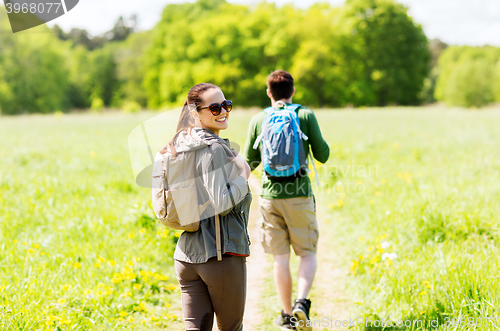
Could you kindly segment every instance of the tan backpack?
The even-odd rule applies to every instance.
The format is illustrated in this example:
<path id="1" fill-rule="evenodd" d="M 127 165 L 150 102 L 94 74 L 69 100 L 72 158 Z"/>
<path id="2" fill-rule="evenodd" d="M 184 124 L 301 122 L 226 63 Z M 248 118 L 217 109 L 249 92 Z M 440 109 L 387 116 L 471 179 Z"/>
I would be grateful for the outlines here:
<path id="1" fill-rule="evenodd" d="M 152 182 L 152 203 L 155 214 L 159 219 L 162 224 L 173 229 L 194 232 L 199 230 L 201 216 L 205 210 L 210 204 L 210 199 L 200 205 L 198 195 L 198 190 L 196 178 L 196 172 L 195 151 L 179 153 L 175 158 L 171 153 L 162 154 L 158 152 L 153 163 Z M 215 214 L 215 223 L 217 258 L 220 262 L 222 259 L 221 227 L 219 214 Z M 230 188 L 228 178 L 224 166 L 221 169 L 225 179 L 228 189 Z M 236 206 L 232 194 L 230 195 L 233 206 Z"/>
<path id="2" fill-rule="evenodd" d="M 198 231 L 200 224 L 200 217 L 204 210 L 209 205 L 210 201 L 200 206 L 198 202 L 198 195 L 196 182 L 195 159 L 195 152 L 186 152 L 180 153 L 175 157 L 170 153 L 162 154 L 158 151 L 153 165 L 152 182 L 152 203 L 154 211 L 156 215 L 162 224 L 173 229 L 182 230 L 190 232 Z"/>

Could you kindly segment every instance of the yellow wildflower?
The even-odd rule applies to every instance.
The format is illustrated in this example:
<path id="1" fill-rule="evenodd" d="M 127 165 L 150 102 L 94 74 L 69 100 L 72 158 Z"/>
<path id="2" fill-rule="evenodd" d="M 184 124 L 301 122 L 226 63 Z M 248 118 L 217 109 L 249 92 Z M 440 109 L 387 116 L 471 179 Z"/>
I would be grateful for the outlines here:
<path id="1" fill-rule="evenodd" d="M 133 239 L 135 236 L 135 234 L 133 233 L 129 233 L 128 236 L 129 239 Z"/>
<path id="2" fill-rule="evenodd" d="M 82 265 L 80 265 L 82 264 L 78 262 L 74 264 L 74 268 L 76 269 L 80 269 Z"/>

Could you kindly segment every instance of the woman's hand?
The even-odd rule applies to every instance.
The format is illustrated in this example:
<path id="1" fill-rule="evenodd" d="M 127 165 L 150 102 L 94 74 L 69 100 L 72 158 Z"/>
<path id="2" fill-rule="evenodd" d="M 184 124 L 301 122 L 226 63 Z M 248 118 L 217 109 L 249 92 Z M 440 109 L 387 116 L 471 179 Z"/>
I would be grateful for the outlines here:
<path id="1" fill-rule="evenodd" d="M 236 166 L 240 169 L 241 173 L 240 175 L 244 177 L 247 181 L 249 177 L 251 170 L 249 166 L 242 156 L 237 153 L 238 152 L 232 151 L 235 156 L 229 159 L 236 164 Z"/>

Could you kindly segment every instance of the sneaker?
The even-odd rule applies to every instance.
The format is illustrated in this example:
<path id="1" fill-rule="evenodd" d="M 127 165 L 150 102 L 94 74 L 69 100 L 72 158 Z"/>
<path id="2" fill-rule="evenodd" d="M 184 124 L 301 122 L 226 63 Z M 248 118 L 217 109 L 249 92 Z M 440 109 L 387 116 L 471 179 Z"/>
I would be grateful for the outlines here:
<path id="1" fill-rule="evenodd" d="M 309 314 L 311 305 L 311 301 L 308 299 L 296 299 L 293 309 L 293 315 L 295 319 L 294 324 L 297 331 L 312 331 L 312 327 L 310 326 L 309 319 Z"/>
<path id="2" fill-rule="evenodd" d="M 296 329 L 292 326 L 292 322 L 291 320 L 292 316 L 286 313 L 282 310 L 280 314 L 277 318 L 275 322 L 280 328 L 282 330 L 294 330 Z"/>

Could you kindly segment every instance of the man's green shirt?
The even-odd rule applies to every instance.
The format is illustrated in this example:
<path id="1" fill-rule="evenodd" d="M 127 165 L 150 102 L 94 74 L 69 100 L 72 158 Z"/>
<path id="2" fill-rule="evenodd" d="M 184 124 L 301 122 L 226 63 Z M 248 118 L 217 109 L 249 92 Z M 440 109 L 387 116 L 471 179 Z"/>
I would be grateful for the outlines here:
<path id="1" fill-rule="evenodd" d="M 329 158 L 330 148 L 322 136 L 319 125 L 313 111 L 305 107 L 298 108 L 298 115 L 300 122 L 300 129 L 308 138 L 308 140 L 303 140 L 304 146 L 304 150 L 307 156 L 310 147 L 314 158 L 324 164 Z M 261 197 L 269 199 L 281 199 L 299 197 L 309 197 L 313 195 L 310 180 L 308 176 L 300 177 L 293 180 L 278 182 L 268 178 L 263 171 Z M 260 149 L 252 149 L 257 137 L 262 133 L 262 124 L 266 114 L 264 110 L 252 117 L 249 127 L 247 139 L 245 147 L 245 159 L 250 166 L 252 171 L 261 163 L 261 153 Z"/>

